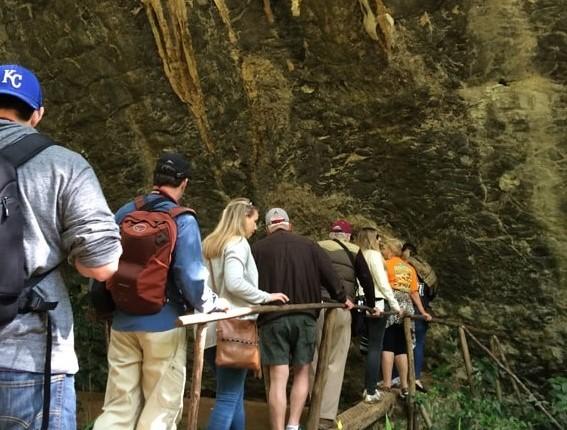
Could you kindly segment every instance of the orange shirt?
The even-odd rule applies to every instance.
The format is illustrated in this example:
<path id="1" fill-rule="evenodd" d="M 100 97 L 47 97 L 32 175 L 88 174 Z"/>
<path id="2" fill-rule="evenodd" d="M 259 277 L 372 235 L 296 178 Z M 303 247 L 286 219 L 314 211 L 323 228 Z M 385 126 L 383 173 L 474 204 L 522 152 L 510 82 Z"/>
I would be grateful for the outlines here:
<path id="1" fill-rule="evenodd" d="M 404 261 L 399 257 L 392 257 L 386 261 L 386 266 L 389 283 L 393 289 L 409 293 L 418 291 L 418 283 L 417 274 L 414 268 L 408 263 Z"/>

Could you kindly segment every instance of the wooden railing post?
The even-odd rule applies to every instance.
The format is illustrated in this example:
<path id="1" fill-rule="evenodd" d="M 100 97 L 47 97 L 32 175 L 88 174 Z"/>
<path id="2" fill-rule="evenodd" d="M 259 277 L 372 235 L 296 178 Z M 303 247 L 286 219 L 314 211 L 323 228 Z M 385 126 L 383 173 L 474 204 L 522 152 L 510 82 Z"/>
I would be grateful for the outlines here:
<path id="1" fill-rule="evenodd" d="M 424 405 L 422 404 L 419 405 L 419 410 L 420 412 L 426 427 L 428 430 L 432 428 L 433 426 L 433 424 L 431 418 L 428 413 Z"/>
<path id="2" fill-rule="evenodd" d="M 502 402 L 503 398 L 502 395 L 502 391 L 500 379 L 500 370 L 497 365 L 496 367 L 495 365 L 495 372 L 496 370 L 495 379 L 495 389 L 498 401 Z M 495 336 L 491 336 L 490 341 L 490 347 L 493 354 L 496 355 L 498 354 L 498 350 L 497 339 Z"/>
<path id="3" fill-rule="evenodd" d="M 465 332 L 463 325 L 458 328 L 462 354 L 467 374 L 469 385 L 472 392 L 474 388 L 473 369 L 469 350 Z"/>
<path id="4" fill-rule="evenodd" d="M 335 309 L 326 309 L 325 314 L 322 336 L 318 356 L 317 369 L 315 374 L 307 423 L 307 430 L 317 430 L 319 426 L 323 387 L 325 386 L 327 378 L 328 362 L 332 346 L 330 342 L 331 337 L 330 333 L 334 326 L 337 312 Z"/>
<path id="5" fill-rule="evenodd" d="M 407 430 L 414 430 L 416 426 L 415 401 L 416 388 L 415 381 L 415 369 L 414 358 L 413 343 L 411 329 L 412 320 L 408 317 L 405 317 L 403 321 L 404 330 L 408 361 L 408 389 L 409 393 L 407 398 L 408 404 L 408 421 Z"/>
<path id="6" fill-rule="evenodd" d="M 198 413 L 199 409 L 202 376 L 204 361 L 204 352 L 207 328 L 207 324 L 198 324 L 196 327 L 193 354 L 193 364 L 191 386 L 190 392 L 191 396 L 190 401 L 190 408 L 188 412 L 188 419 L 187 430 L 197 430 Z"/>
<path id="7" fill-rule="evenodd" d="M 496 336 L 493 336 L 495 345 L 497 346 L 497 350 L 499 351 L 499 356 L 503 365 L 509 368 L 511 368 L 510 367 L 501 344 L 499 340 Z M 523 401 L 520 391 L 516 382 L 514 379 L 511 379 L 512 386 L 516 396 L 519 402 Z M 493 355 L 498 356 L 496 353 Z"/>

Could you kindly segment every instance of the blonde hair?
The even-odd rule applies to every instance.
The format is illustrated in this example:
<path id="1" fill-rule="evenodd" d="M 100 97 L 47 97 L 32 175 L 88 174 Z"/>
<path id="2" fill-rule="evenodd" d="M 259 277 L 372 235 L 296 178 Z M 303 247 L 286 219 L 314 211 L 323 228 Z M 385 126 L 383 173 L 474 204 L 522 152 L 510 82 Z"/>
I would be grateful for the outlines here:
<path id="1" fill-rule="evenodd" d="M 221 256 L 225 247 L 231 238 L 238 236 L 245 237 L 245 231 L 244 224 L 245 218 L 253 215 L 258 210 L 248 198 L 237 198 L 230 201 L 223 211 L 219 222 L 213 231 L 203 240 L 203 255 L 205 259 L 210 259 Z"/>
<path id="2" fill-rule="evenodd" d="M 363 250 L 371 249 L 374 250 L 379 250 L 379 242 L 377 239 L 378 234 L 379 234 L 377 230 L 373 228 L 363 228 L 357 232 L 354 242 L 357 245 Z"/>
<path id="3" fill-rule="evenodd" d="M 402 248 L 403 244 L 402 243 L 399 239 L 394 238 L 390 238 L 385 241 L 384 246 L 384 247 L 389 249 L 392 253 L 395 256 L 400 257 L 402 254 Z"/>

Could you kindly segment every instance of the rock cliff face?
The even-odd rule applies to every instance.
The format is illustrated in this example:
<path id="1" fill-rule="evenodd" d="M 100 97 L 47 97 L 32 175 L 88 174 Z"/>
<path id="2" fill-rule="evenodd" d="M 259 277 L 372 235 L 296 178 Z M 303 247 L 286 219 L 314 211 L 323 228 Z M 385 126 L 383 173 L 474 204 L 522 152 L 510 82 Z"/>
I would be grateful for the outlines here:
<path id="1" fill-rule="evenodd" d="M 563 0 L 335 0 L 275 1 L 245 0 L 134 1 L 0 0 L 0 59 L 21 63 L 37 71 L 44 84 L 47 112 L 42 129 L 86 156 L 95 168 L 114 209 L 149 185 L 152 164 L 162 149 L 177 149 L 192 159 L 194 172 L 188 202 L 198 210 L 204 231 L 211 228 L 227 198 L 248 195 L 264 209 L 275 203 L 288 208 L 300 232 L 322 238 L 326 225 L 337 216 L 354 216 L 384 225 L 417 244 L 437 270 L 442 286 L 437 311 L 507 335 L 508 348 L 527 375 L 543 376 L 565 369 L 567 320 L 566 150 L 567 130 L 567 11 Z"/>

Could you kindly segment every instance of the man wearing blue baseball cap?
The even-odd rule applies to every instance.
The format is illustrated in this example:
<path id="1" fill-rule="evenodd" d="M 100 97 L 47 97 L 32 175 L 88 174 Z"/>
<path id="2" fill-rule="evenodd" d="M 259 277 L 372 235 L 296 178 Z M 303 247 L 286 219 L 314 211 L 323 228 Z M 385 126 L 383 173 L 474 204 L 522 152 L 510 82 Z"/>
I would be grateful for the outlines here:
<path id="1" fill-rule="evenodd" d="M 106 280 L 116 271 L 121 250 L 119 232 L 92 168 L 81 155 L 54 144 L 49 138 L 35 131 L 44 114 L 41 85 L 33 73 L 20 65 L 0 65 L 0 262 L 0 385 L 0 428 L 13 428 L 14 423 L 19 423 L 27 428 L 76 429 L 76 404 L 73 375 L 78 371 L 78 361 L 74 350 L 73 319 L 69 295 L 60 272 L 61 264 L 67 260 L 85 277 Z"/>

